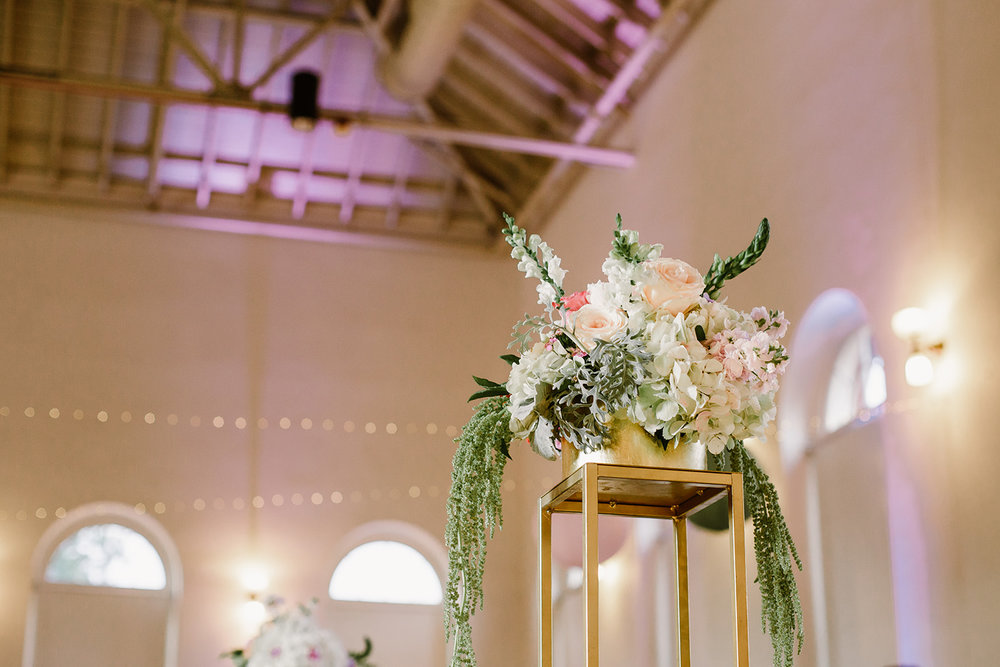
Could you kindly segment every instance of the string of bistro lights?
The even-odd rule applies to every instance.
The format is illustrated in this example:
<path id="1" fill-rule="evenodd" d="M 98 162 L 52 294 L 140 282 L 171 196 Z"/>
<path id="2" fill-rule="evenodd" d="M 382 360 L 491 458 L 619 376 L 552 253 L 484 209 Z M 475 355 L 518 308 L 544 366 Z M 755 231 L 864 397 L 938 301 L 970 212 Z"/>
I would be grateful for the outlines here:
<path id="1" fill-rule="evenodd" d="M 30 406 L 20 409 L 0 405 L 0 419 L 18 418 L 59 420 L 70 419 L 78 422 L 93 419 L 103 424 L 119 420 L 123 423 L 165 424 L 169 426 L 210 427 L 220 430 L 228 426 L 240 430 L 255 428 L 262 431 L 275 426 L 282 430 L 322 431 L 333 432 L 339 427 L 346 433 L 383 434 L 393 435 L 404 433 L 414 436 L 422 431 L 431 436 L 442 434 L 452 439 L 458 436 L 460 429 L 453 425 L 442 427 L 432 421 L 425 424 L 408 423 L 403 428 L 391 421 L 380 425 L 370 421 L 363 423 L 347 420 L 341 423 L 328 418 L 317 420 L 306 417 L 294 421 L 288 417 L 282 417 L 272 422 L 263 416 L 252 422 L 244 417 L 228 419 L 218 414 L 210 419 L 195 415 L 184 419 L 173 413 L 161 416 L 151 411 L 138 415 L 126 410 L 113 412 L 102 410 L 88 414 L 79 408 L 67 413 L 54 406 L 47 411 Z M 290 509 L 304 507 L 336 506 L 386 502 L 417 502 L 441 497 L 445 490 L 438 486 L 414 484 L 405 489 L 397 488 L 322 492 L 317 490 L 287 494 L 276 493 L 268 497 L 261 495 L 228 499 L 199 497 L 189 502 L 175 501 L 135 502 L 133 508 L 137 515 L 164 515 L 170 513 L 199 513 L 217 511 L 247 511 L 275 508 Z M 0 508 L 0 521 L 56 520 L 66 517 L 67 508 L 60 506 L 54 509 L 44 508 L 11 510 Z M 537 484 L 540 489 L 550 488 L 556 481 L 544 476 Z M 510 493 L 518 488 L 518 483 L 509 478 L 504 484 L 504 491 Z"/>
<path id="2" fill-rule="evenodd" d="M 297 492 L 288 495 L 276 493 L 268 497 L 256 495 L 251 498 L 239 497 L 230 500 L 219 497 L 210 500 L 200 497 L 188 502 L 137 502 L 132 506 L 137 515 L 193 512 L 262 510 L 266 508 L 287 508 L 353 505 L 386 502 L 415 502 L 439 498 L 444 491 L 438 486 L 413 484 L 406 489 L 394 488 L 344 491 L 340 490 Z M 240 430 L 254 427 L 265 431 L 273 425 L 266 417 L 259 417 L 254 424 L 244 416 L 228 420 L 220 415 L 207 420 L 193 414 L 183 422 L 191 428 L 198 428 L 205 424 L 220 430 L 230 426 Z M 50 510 L 44 507 L 12 510 L 0 508 L 0 521 L 57 520 L 65 517 L 68 510 L 61 506 Z M 885 404 L 877 408 L 859 410 L 859 422 L 866 423 L 881 415 L 908 412 L 918 408 L 922 399 L 910 398 Z M 332 433 L 339 423 L 329 418 L 316 420 L 306 417 L 295 422 L 287 417 L 281 417 L 275 423 L 279 429 L 288 431 L 294 428 L 309 431 L 317 429 Z M 391 436 L 400 433 L 399 424 L 387 421 L 382 426 L 370 421 L 363 424 L 348 420 L 340 424 L 345 433 L 363 432 L 371 436 L 381 431 Z M 31 406 L 16 411 L 7 406 L 0 406 L 0 419 L 22 417 L 27 419 L 44 418 L 46 413 Z M 162 423 L 172 426 L 181 426 L 183 420 L 177 414 L 171 413 L 162 418 L 152 411 L 141 414 L 141 421 L 147 425 Z M 422 430 L 432 436 L 442 433 L 441 427 L 432 421 L 422 425 L 408 423 L 402 431 L 414 436 Z M 47 417 L 52 420 L 67 418 L 82 422 L 89 416 L 80 408 L 65 415 L 58 407 L 47 410 Z M 550 477 L 543 477 L 538 480 L 521 481 L 521 485 L 528 488 L 549 489 L 557 481 Z M 113 421 L 110 411 L 99 410 L 89 417 L 103 423 Z M 138 421 L 131 411 L 115 412 L 122 423 Z M 443 428 L 443 434 L 450 438 L 457 437 L 460 429 L 452 424 Z M 511 493 L 519 487 L 514 479 L 504 481 L 504 493 Z M 810 426 L 814 431 L 822 427 L 817 417 Z"/>

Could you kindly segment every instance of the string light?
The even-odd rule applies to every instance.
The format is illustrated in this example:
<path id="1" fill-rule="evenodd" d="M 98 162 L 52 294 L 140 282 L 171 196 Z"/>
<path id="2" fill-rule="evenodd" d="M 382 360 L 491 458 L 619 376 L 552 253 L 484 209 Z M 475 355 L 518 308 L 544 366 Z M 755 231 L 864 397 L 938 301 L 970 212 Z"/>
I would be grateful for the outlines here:
<path id="1" fill-rule="evenodd" d="M 413 484 L 403 489 L 376 489 L 343 491 L 337 490 L 326 492 L 313 490 L 309 493 L 293 492 L 288 496 L 290 503 L 286 504 L 284 494 L 276 493 L 271 496 L 270 503 L 273 508 L 290 509 L 304 505 L 308 499 L 313 506 L 322 506 L 328 497 L 332 509 L 348 501 L 354 505 L 370 502 L 422 502 L 426 499 L 436 499 L 442 495 L 442 488 L 432 484 L 424 486 Z M 0 509 L 0 521 L 55 520 L 64 519 L 68 512 L 65 507 L 59 506 L 53 510 L 43 507 L 33 509 Z M 264 496 L 256 495 L 251 498 L 237 497 L 228 501 L 220 497 L 213 497 L 212 507 L 219 511 L 230 509 L 234 511 L 263 510 L 269 505 Z M 161 501 L 133 503 L 132 507 L 137 514 L 144 514 L 150 511 L 157 515 L 186 512 L 188 505 L 182 501 L 171 501 L 171 505 Z M 927 399 L 917 396 L 884 404 L 878 412 L 874 411 L 865 416 L 870 420 L 879 414 L 896 414 L 918 410 Z M 504 481 L 503 491 L 508 494 L 522 488 L 526 493 L 533 489 L 542 492 L 549 489 L 554 482 L 550 476 L 539 479 L 520 480 L 508 479 Z M 213 425 L 220 429 L 228 426 L 242 430 L 253 424 L 260 430 L 268 429 L 270 422 L 266 417 L 259 417 L 253 422 L 244 417 L 228 419 L 220 415 L 213 417 Z M 155 411 L 146 411 L 138 426 L 179 425 L 182 418 L 175 413 L 167 414 L 166 418 L 157 419 Z M 406 434 L 417 435 L 423 430 L 429 435 L 438 435 L 440 426 L 433 422 L 422 424 L 407 422 L 405 428 Z M 310 418 L 302 418 L 298 424 L 303 430 L 312 430 L 318 422 L 324 431 L 333 432 L 339 422 L 326 418 L 319 422 Z M 203 512 L 209 505 L 203 497 L 192 500 L 189 508 L 196 512 Z M 106 424 L 111 421 L 108 410 L 89 412 L 99 423 Z M 0 407 L 0 418 L 18 417 L 18 409 L 5 405 Z M 386 421 L 382 427 L 387 434 L 397 434 L 401 429 L 398 423 Z M 355 433 L 357 426 L 356 421 L 346 420 L 341 423 L 345 433 Z M 71 411 L 75 421 L 84 421 L 88 413 L 79 407 Z M 365 422 L 364 431 L 369 434 L 377 432 L 379 427 L 377 422 Z M 28 419 L 36 417 L 36 408 L 27 405 L 21 412 Z M 186 418 L 191 427 L 199 427 L 202 419 L 196 414 Z M 455 425 L 443 428 L 445 435 L 452 437 L 460 431 Z M 126 424 L 132 422 L 132 412 L 120 411 L 121 421 Z M 284 416 L 279 423 L 284 430 L 292 429 L 292 421 Z M 51 408 L 47 413 L 55 420 L 63 414 L 58 408 Z"/>

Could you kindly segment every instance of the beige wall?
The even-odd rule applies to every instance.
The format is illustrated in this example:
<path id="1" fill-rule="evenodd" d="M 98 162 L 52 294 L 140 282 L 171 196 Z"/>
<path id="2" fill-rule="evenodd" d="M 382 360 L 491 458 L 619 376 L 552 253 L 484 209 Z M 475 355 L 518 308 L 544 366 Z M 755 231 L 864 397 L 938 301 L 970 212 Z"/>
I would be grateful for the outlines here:
<path id="1" fill-rule="evenodd" d="M 236 572 L 257 541 L 260 558 L 272 568 L 272 590 L 294 601 L 325 595 L 342 537 L 363 522 L 380 519 L 407 520 L 442 540 L 453 444 L 447 428 L 461 426 L 471 411 L 464 401 L 475 388 L 470 374 L 499 375 L 507 366 L 499 359 L 518 311 L 513 286 L 519 284 L 508 259 L 496 255 L 354 248 L 132 224 L 133 215 L 50 208 L 4 201 L 0 208 L 0 403 L 7 415 L 0 418 L 0 665 L 19 664 L 30 583 L 29 557 L 58 507 L 69 509 L 98 499 L 142 504 L 176 541 L 184 571 L 180 665 L 212 665 L 219 652 L 246 640 L 235 611 L 243 599 Z M 510 645 L 509 629 L 528 637 L 535 627 L 532 610 L 535 559 L 515 555 L 533 552 L 533 523 L 516 519 L 528 505 L 515 494 L 507 507 L 512 521 L 491 552 L 490 590 L 509 626 L 483 625 L 477 637 L 487 653 L 502 650 L 522 665 L 534 651 L 531 641 Z M 263 510 L 233 509 L 235 498 L 249 504 L 253 484 L 267 502 Z M 526 498 L 538 498 L 541 477 L 520 476 Z M 267 429 L 236 427 L 236 418 L 269 420 Z M 345 497 L 339 506 L 329 500 L 335 490 Z M 203 512 L 192 509 L 199 497 L 208 504 Z M 325 496 L 318 507 L 310 499 L 315 491 Z M 360 637 L 343 637 L 349 645 L 360 646 Z M 285 503 L 275 508 L 272 495 L 281 494 Z M 106 424 L 96 418 L 101 410 L 110 414 Z"/>
<path id="2" fill-rule="evenodd" d="M 772 221 L 772 242 L 764 262 L 726 289 L 731 303 L 745 308 L 759 303 L 783 307 L 794 324 L 823 289 L 849 288 L 865 302 L 876 341 L 887 361 L 891 413 L 883 419 L 883 437 L 892 453 L 896 473 L 913 486 L 926 542 L 912 547 L 927 550 L 932 637 L 918 640 L 900 660 L 945 666 L 991 664 L 1000 646 L 992 629 L 1000 612 L 1000 572 L 994 555 L 1000 544 L 1000 520 L 992 510 L 998 493 L 991 480 L 1000 463 L 991 416 L 998 405 L 995 383 L 1000 352 L 987 342 L 1000 314 L 993 287 L 1000 282 L 1000 194 L 1000 131 L 996 123 L 1000 94 L 1000 10 L 995 4 L 858 0 L 840 3 L 716 2 L 619 137 L 619 144 L 638 146 L 639 165 L 630 173 L 591 172 L 548 223 L 545 236 L 563 257 L 572 286 L 597 278 L 616 211 L 647 239 L 665 243 L 665 253 L 707 268 L 713 253 L 732 254 L 743 248 L 760 216 Z M 927 390 L 912 389 L 901 382 L 905 349 L 888 328 L 892 313 L 907 305 L 925 306 L 941 317 L 950 376 Z M 766 643 L 752 636 L 754 664 L 768 664 Z M 801 664 L 814 664 L 808 647 Z"/>

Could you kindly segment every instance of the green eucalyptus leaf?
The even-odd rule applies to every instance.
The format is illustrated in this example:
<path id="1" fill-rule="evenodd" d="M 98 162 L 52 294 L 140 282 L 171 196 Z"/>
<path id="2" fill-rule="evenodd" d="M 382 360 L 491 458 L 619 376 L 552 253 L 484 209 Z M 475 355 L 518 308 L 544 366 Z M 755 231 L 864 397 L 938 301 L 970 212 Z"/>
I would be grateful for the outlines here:
<path id="1" fill-rule="evenodd" d="M 469 402 L 483 398 L 495 397 L 508 395 L 508 391 L 504 385 L 496 385 L 498 386 L 489 387 L 481 391 L 475 393 L 470 396 L 467 402 Z"/>

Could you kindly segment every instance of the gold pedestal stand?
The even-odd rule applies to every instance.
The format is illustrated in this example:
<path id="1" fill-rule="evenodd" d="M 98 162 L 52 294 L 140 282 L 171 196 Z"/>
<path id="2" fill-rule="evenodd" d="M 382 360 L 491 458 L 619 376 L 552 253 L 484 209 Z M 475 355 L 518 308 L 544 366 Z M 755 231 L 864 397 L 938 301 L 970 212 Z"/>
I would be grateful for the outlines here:
<path id="1" fill-rule="evenodd" d="M 598 632 L 598 514 L 671 519 L 675 533 L 678 667 L 691 667 L 688 591 L 686 517 L 716 501 L 723 495 L 727 496 L 731 544 L 734 666 L 745 667 L 749 666 L 743 496 L 742 474 L 737 473 L 586 463 L 566 477 L 539 500 L 540 538 L 540 667 L 552 667 L 552 601 L 551 516 L 553 512 L 583 513 L 583 526 L 585 667 L 599 667 Z"/>

